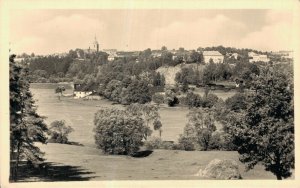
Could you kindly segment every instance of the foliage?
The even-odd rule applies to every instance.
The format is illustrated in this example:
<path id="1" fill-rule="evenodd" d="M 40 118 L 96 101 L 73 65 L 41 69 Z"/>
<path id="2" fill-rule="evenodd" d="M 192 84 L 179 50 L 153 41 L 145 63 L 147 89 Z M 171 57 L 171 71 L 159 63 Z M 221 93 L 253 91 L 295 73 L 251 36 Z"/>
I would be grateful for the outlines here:
<path id="1" fill-rule="evenodd" d="M 236 116 L 232 117 L 231 122 L 232 126 L 230 130 L 234 138 L 234 142 L 238 147 L 238 151 L 240 155 L 240 160 L 245 163 L 248 169 L 252 169 L 257 163 L 262 162 L 268 172 L 269 170 L 276 175 L 277 179 L 288 178 L 291 174 L 291 170 L 294 166 L 294 122 L 293 87 L 293 79 L 290 74 L 286 74 L 282 69 L 270 66 L 263 69 L 258 77 L 252 82 L 253 88 L 256 92 L 250 97 L 250 105 L 245 112 L 240 115 L 240 118 Z M 233 118 L 237 119 L 234 122 L 232 119 Z"/>
<path id="2" fill-rule="evenodd" d="M 178 143 L 178 148 L 175 149 L 178 149 L 188 151 L 194 151 L 195 149 L 194 140 L 195 139 L 186 135 L 180 135 L 178 142 L 179 144 Z"/>
<path id="3" fill-rule="evenodd" d="M 197 107 L 195 108 L 200 107 L 202 106 L 202 99 L 200 95 L 196 94 L 192 93 L 194 92 L 189 92 L 186 97 L 186 105 L 190 108 Z"/>
<path id="4" fill-rule="evenodd" d="M 126 108 L 126 112 L 127 111 L 142 118 L 144 121 L 146 126 L 149 127 L 149 123 L 150 125 L 152 122 L 153 128 L 154 130 L 158 130 L 161 137 L 162 128 L 161 130 L 162 126 L 160 119 L 160 116 L 158 112 L 158 107 L 150 104 L 131 104 Z M 147 138 L 147 136 L 150 136 L 151 132 L 148 133 L 145 138 Z"/>
<path id="5" fill-rule="evenodd" d="M 49 142 L 59 143 L 63 144 L 67 144 L 68 142 L 68 135 L 75 130 L 70 126 L 66 126 L 66 124 L 64 120 L 55 120 L 57 121 L 53 121 L 50 125 L 49 130 L 50 137 Z"/>
<path id="6" fill-rule="evenodd" d="M 65 87 L 63 86 L 59 86 L 55 88 L 55 93 L 59 93 L 59 96 L 58 97 L 60 101 L 60 97 L 62 94 L 64 90 L 65 92 Z"/>
<path id="7" fill-rule="evenodd" d="M 154 102 L 158 105 L 162 104 L 163 102 L 164 104 L 164 96 L 162 94 L 156 93 L 152 96 L 152 101 Z"/>
<path id="8" fill-rule="evenodd" d="M 206 108 L 210 108 L 212 107 L 217 103 L 218 99 L 217 95 L 209 93 L 208 95 L 203 97 L 202 100 L 202 107 Z"/>
<path id="9" fill-rule="evenodd" d="M 198 109 L 194 109 L 189 112 L 187 116 L 190 119 L 184 129 L 184 133 L 182 137 L 180 139 L 185 142 L 186 141 L 193 143 L 195 147 L 200 146 L 202 151 L 203 149 L 204 151 L 208 150 L 211 143 L 212 135 L 213 132 L 216 131 L 215 121 L 213 115 L 212 111 L 205 109 L 200 108 Z"/>
<path id="10" fill-rule="evenodd" d="M 247 100 L 247 96 L 245 94 L 241 93 L 237 93 L 231 97 L 227 98 L 225 102 L 227 108 L 233 111 L 238 112 L 242 110 L 245 110 L 247 107 L 248 102 Z"/>
<path id="11" fill-rule="evenodd" d="M 173 107 L 177 105 L 178 103 L 179 105 L 179 99 L 177 98 L 175 93 L 171 90 L 167 90 L 166 93 L 166 101 L 168 105 L 168 106 Z"/>
<path id="12" fill-rule="evenodd" d="M 122 95 L 121 93 L 122 99 L 122 103 L 124 104 L 128 104 L 137 103 L 144 104 L 151 101 L 151 94 L 149 86 L 147 82 L 148 81 L 142 80 L 134 79 L 128 86 L 125 90 L 124 88 Z"/>
<path id="13" fill-rule="evenodd" d="M 111 154 L 118 154 L 131 155 L 138 151 L 140 146 L 144 143 L 142 141 L 149 133 L 149 127 L 145 125 L 144 120 L 138 115 L 130 112 L 126 110 L 120 110 L 114 108 L 110 109 L 100 109 L 95 115 L 94 122 L 95 126 L 94 130 L 95 134 L 95 140 L 97 147 L 103 150 L 103 152 Z"/>
<path id="14" fill-rule="evenodd" d="M 20 160 L 37 161 L 43 161 L 43 154 L 38 147 L 34 145 L 34 142 L 38 142 L 45 143 L 47 139 L 45 133 L 48 129 L 42 117 L 37 114 L 37 109 L 31 93 L 29 89 L 28 74 L 28 68 L 22 66 L 14 62 L 15 55 L 12 55 L 9 60 L 9 62 L 10 100 L 10 159 L 12 163 L 11 168 L 11 176 L 15 182 L 17 181 L 18 175 L 18 169 Z"/>
<path id="15" fill-rule="evenodd" d="M 162 145 L 162 141 L 161 138 L 155 137 L 151 137 L 150 139 L 144 142 L 144 146 L 148 149 L 150 150 L 157 149 L 161 149 Z"/>

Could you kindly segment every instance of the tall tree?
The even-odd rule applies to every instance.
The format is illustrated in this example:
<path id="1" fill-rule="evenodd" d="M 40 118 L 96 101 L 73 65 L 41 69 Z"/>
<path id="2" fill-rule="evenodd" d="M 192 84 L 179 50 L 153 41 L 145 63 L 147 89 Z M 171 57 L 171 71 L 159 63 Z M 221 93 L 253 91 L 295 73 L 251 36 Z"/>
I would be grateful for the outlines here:
<path id="1" fill-rule="evenodd" d="M 12 164 L 11 167 L 11 178 L 16 182 L 18 178 L 18 172 L 19 162 L 22 160 L 34 161 L 33 162 L 43 161 L 43 154 L 38 147 L 34 145 L 34 142 L 39 142 L 46 143 L 47 138 L 45 134 L 48 129 L 44 122 L 42 117 L 37 114 L 36 109 L 32 95 L 29 89 L 28 74 L 28 69 L 23 67 L 19 65 L 14 62 L 14 54 L 10 58 L 10 115 L 10 160 Z"/>
<path id="2" fill-rule="evenodd" d="M 234 136 L 234 142 L 238 147 L 238 151 L 240 155 L 240 160 L 245 163 L 248 169 L 252 169 L 257 163 L 262 162 L 266 170 L 275 174 L 278 180 L 289 177 L 294 166 L 294 121 L 293 88 L 293 78 L 284 73 L 282 69 L 272 67 L 262 68 L 262 70 L 252 83 L 253 88 L 256 92 L 248 99 L 251 101 L 242 118 L 234 123 L 231 129 L 232 133 Z"/>
<path id="3" fill-rule="evenodd" d="M 192 138 L 193 141 L 201 147 L 204 151 L 208 150 L 211 143 L 212 135 L 213 132 L 216 131 L 215 120 L 213 116 L 212 111 L 205 109 L 200 108 L 198 109 L 194 109 L 190 111 L 187 115 L 187 116 L 189 120 L 184 130 L 184 136 Z"/>

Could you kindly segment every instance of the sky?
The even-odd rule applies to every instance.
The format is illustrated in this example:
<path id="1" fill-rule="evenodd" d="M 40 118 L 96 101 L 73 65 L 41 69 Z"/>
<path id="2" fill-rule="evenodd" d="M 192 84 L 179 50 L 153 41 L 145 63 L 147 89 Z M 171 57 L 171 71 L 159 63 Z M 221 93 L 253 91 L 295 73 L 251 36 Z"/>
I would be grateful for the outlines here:
<path id="1" fill-rule="evenodd" d="M 167 9 L 151 10 L 135 10 L 131 9 L 115 10 L 14 10 L 10 12 L 10 45 L 13 52 L 17 54 L 24 53 L 33 53 L 41 55 L 64 52 L 78 48 L 86 49 L 92 46 L 95 36 L 100 45 L 100 49 L 112 49 L 134 51 L 132 50 L 159 49 L 164 45 L 169 49 L 177 49 L 180 47 L 187 49 L 196 49 L 199 47 L 205 47 L 222 45 L 227 47 L 246 48 L 251 48 L 264 51 L 290 50 L 292 47 L 292 19 L 293 15 L 291 11 L 283 10 L 249 9 L 237 10 L 171 10 Z"/>

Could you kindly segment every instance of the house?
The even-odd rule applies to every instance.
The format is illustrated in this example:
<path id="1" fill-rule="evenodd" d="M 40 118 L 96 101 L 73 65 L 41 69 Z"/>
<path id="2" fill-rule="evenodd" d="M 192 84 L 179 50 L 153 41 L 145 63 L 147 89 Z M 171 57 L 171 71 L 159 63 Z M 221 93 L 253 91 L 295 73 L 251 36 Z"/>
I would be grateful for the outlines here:
<path id="1" fill-rule="evenodd" d="M 83 98 L 92 94 L 94 92 L 92 91 L 88 91 L 84 90 L 85 85 L 83 84 L 74 84 L 74 89 L 73 93 L 74 99 L 76 99 Z"/>
<path id="2" fill-rule="evenodd" d="M 162 55 L 162 51 L 160 50 L 152 50 L 151 55 L 152 57 L 156 58 L 157 57 L 161 57 Z"/>
<path id="3" fill-rule="evenodd" d="M 209 63 L 211 59 L 214 63 L 223 63 L 224 57 L 220 52 L 216 51 L 203 51 L 203 55 L 204 61 L 205 63 Z"/>
<path id="4" fill-rule="evenodd" d="M 248 55 L 250 57 L 249 62 L 260 62 L 258 61 L 264 62 L 268 62 L 271 60 L 266 56 L 268 55 L 257 54 L 253 52 L 249 52 Z"/>
<path id="5" fill-rule="evenodd" d="M 115 49 L 103 49 L 103 53 L 104 52 L 108 54 L 108 61 L 113 61 L 117 56 L 117 50 Z"/>

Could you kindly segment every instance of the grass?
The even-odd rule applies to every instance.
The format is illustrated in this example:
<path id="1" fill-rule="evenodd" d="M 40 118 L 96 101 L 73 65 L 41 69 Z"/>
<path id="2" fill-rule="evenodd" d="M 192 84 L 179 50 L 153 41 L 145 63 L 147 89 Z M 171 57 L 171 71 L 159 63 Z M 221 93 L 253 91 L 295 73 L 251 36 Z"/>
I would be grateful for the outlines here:
<path id="1" fill-rule="evenodd" d="M 237 161 L 239 165 L 239 169 L 244 180 L 245 179 L 276 179 L 274 175 L 268 172 L 265 172 L 262 166 L 257 166 L 254 170 L 246 172 L 244 170 L 244 165 L 238 162 L 238 155 L 237 152 L 229 151 L 191 151 L 163 150 L 155 150 L 148 156 L 144 158 L 137 158 L 119 155 L 105 155 L 98 149 L 91 147 L 86 147 L 58 144 L 49 144 L 45 145 L 38 145 L 42 150 L 46 152 L 47 161 L 57 164 L 63 164 L 69 167 L 81 167 L 81 169 L 85 169 L 90 173 L 82 173 L 83 178 L 93 177 L 89 180 L 171 180 L 195 180 L 200 179 L 200 177 L 194 176 L 199 170 L 204 168 L 210 161 L 216 158 L 221 159 L 232 159 Z"/>

